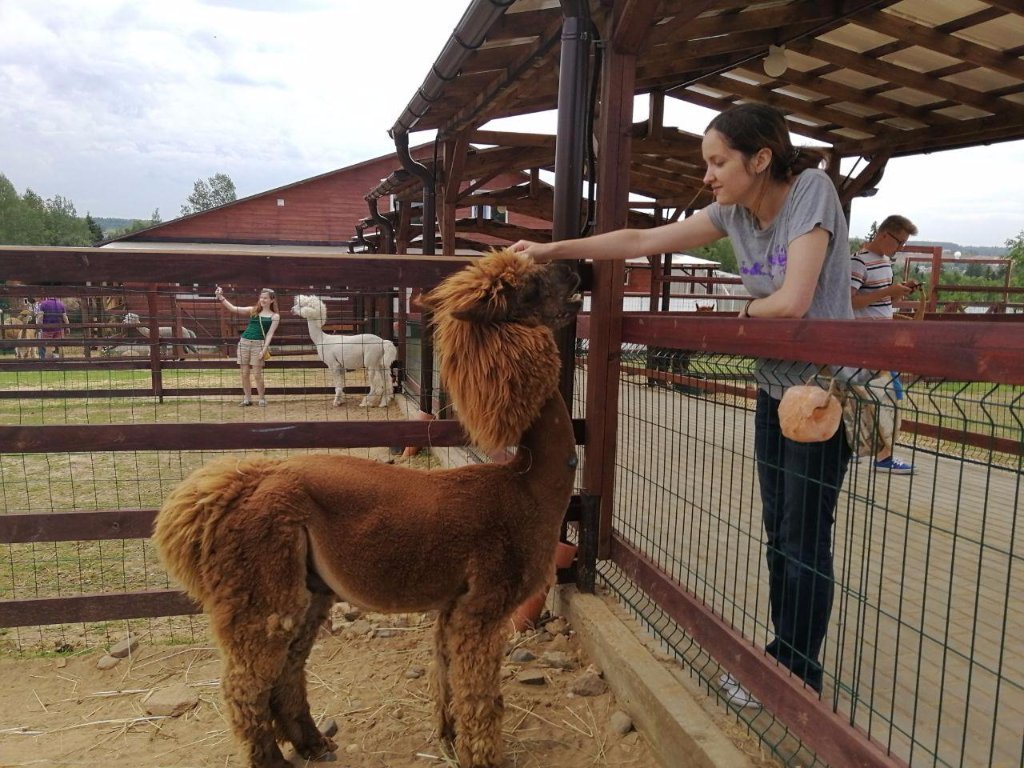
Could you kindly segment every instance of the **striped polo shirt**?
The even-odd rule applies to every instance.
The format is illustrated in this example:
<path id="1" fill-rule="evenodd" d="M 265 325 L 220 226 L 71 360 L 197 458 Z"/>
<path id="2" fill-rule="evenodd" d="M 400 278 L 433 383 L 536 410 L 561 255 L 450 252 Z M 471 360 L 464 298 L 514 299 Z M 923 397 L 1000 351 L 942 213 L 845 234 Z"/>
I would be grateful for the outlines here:
<path id="1" fill-rule="evenodd" d="M 886 256 L 875 253 L 868 249 L 862 249 L 851 257 L 851 288 L 861 295 L 875 293 L 892 285 L 894 277 L 891 260 Z M 857 318 L 874 318 L 891 319 L 893 315 L 892 301 L 888 295 L 877 299 L 863 308 L 854 309 L 854 313 Z"/>

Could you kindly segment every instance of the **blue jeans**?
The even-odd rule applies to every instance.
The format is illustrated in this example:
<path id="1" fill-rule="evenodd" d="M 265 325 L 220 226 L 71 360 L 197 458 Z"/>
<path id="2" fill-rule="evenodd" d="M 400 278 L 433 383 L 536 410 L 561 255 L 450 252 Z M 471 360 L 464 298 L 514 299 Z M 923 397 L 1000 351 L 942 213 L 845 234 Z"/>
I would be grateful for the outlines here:
<path id="1" fill-rule="evenodd" d="M 851 454 L 842 425 L 829 440 L 817 443 L 800 443 L 785 438 L 781 433 L 778 416 L 779 401 L 759 390 L 755 418 L 755 450 L 767 543 L 770 611 L 775 637 L 766 647 L 766 651 L 818 692 L 822 686 L 822 668 L 818 659 L 827 629 L 833 601 L 834 583 L 831 536 L 836 504 Z"/>

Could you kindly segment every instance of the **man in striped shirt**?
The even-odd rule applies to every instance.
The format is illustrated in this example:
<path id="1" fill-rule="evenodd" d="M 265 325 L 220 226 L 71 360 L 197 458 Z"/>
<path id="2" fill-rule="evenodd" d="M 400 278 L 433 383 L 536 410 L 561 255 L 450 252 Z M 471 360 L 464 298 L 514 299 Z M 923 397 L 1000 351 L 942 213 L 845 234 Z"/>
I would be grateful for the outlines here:
<path id="1" fill-rule="evenodd" d="M 910 220 L 900 215 L 890 215 L 878 226 L 874 237 L 851 257 L 851 300 L 855 317 L 867 319 L 893 319 L 893 300 L 900 300 L 917 289 L 918 285 L 913 281 L 895 282 L 892 264 L 895 255 L 918 230 Z M 868 389 L 877 399 L 877 451 L 874 462 L 876 469 L 894 474 L 913 474 L 913 466 L 892 456 L 900 419 L 896 405 L 903 395 L 902 387 L 896 372 L 877 372 L 868 385 Z"/>

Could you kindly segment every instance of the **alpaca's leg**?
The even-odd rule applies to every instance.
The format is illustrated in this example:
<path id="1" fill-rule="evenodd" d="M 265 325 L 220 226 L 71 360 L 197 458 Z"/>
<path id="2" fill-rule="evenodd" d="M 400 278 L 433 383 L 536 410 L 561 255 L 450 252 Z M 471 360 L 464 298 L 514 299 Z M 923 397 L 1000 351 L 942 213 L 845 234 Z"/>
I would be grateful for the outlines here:
<path id="1" fill-rule="evenodd" d="M 374 369 L 370 367 L 365 367 L 366 375 L 366 380 L 369 387 L 369 391 L 360 402 L 360 407 L 368 407 L 372 405 L 377 392 L 375 384 Z"/>
<path id="2" fill-rule="evenodd" d="M 289 662 L 290 650 L 300 634 L 309 614 L 311 598 L 307 586 L 306 548 L 301 531 L 282 528 L 258 541 L 254 538 L 247 542 L 260 556 L 243 564 L 227 559 L 234 550 L 231 541 L 223 540 L 218 552 L 221 558 L 205 565 L 219 567 L 216 591 L 203 601 L 210 616 L 211 627 L 224 658 L 222 689 L 226 708 L 234 733 L 246 751 L 251 768 L 288 768 L 276 740 L 272 703 L 272 694 Z"/>
<path id="3" fill-rule="evenodd" d="M 479 611 L 474 613 L 456 608 L 446 634 L 449 665 L 449 677 L 456 723 L 456 754 L 462 768 L 498 768 L 503 762 L 502 722 L 504 706 L 500 688 L 500 665 L 506 641 L 507 622 L 481 618 Z"/>
<path id="4" fill-rule="evenodd" d="M 273 681 L 278 678 L 286 662 L 288 653 L 287 642 L 281 638 L 270 640 L 261 632 L 264 626 L 258 625 L 252 632 L 240 630 L 232 641 L 221 643 L 224 660 L 221 687 L 228 717 L 236 737 L 243 746 L 250 768 L 290 768 L 277 743 L 270 704 Z"/>
<path id="5" fill-rule="evenodd" d="M 369 391 L 362 404 L 368 406 L 375 404 L 383 407 L 388 404 L 383 401 L 384 393 L 384 388 L 379 369 L 371 366 L 366 368 L 367 380 L 369 387 Z"/>
<path id="6" fill-rule="evenodd" d="M 338 745 L 319 731 L 312 717 L 307 696 L 305 665 L 320 627 L 326 619 L 334 600 L 333 594 L 314 593 L 304 621 L 289 648 L 286 663 L 272 691 L 270 704 L 277 728 L 279 739 L 291 742 L 298 753 L 307 759 L 315 759 L 336 750 Z"/>
<path id="7" fill-rule="evenodd" d="M 333 405 L 336 407 L 343 405 L 344 392 L 345 372 L 343 367 L 333 368 L 332 370 L 334 382 L 335 394 Z"/>
<path id="8" fill-rule="evenodd" d="M 435 648 L 433 685 L 434 689 L 436 723 L 439 738 L 447 745 L 453 746 L 456 734 L 451 701 L 451 689 L 449 681 L 449 654 L 450 610 L 439 612 L 435 625 Z"/>
<path id="9" fill-rule="evenodd" d="M 387 407 L 393 398 L 393 390 L 389 371 L 385 366 L 375 370 L 375 380 L 374 389 L 379 393 L 378 403 L 379 407 Z"/>

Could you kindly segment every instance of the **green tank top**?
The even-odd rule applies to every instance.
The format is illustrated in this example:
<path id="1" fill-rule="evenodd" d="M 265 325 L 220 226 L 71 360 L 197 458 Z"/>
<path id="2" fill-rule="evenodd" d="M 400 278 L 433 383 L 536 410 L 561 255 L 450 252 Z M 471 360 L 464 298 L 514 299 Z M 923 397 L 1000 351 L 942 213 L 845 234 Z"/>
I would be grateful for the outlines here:
<path id="1" fill-rule="evenodd" d="M 250 318 L 248 325 L 242 334 L 241 338 L 253 340 L 263 340 L 272 325 L 273 317 L 263 317 L 258 315 Z"/>

